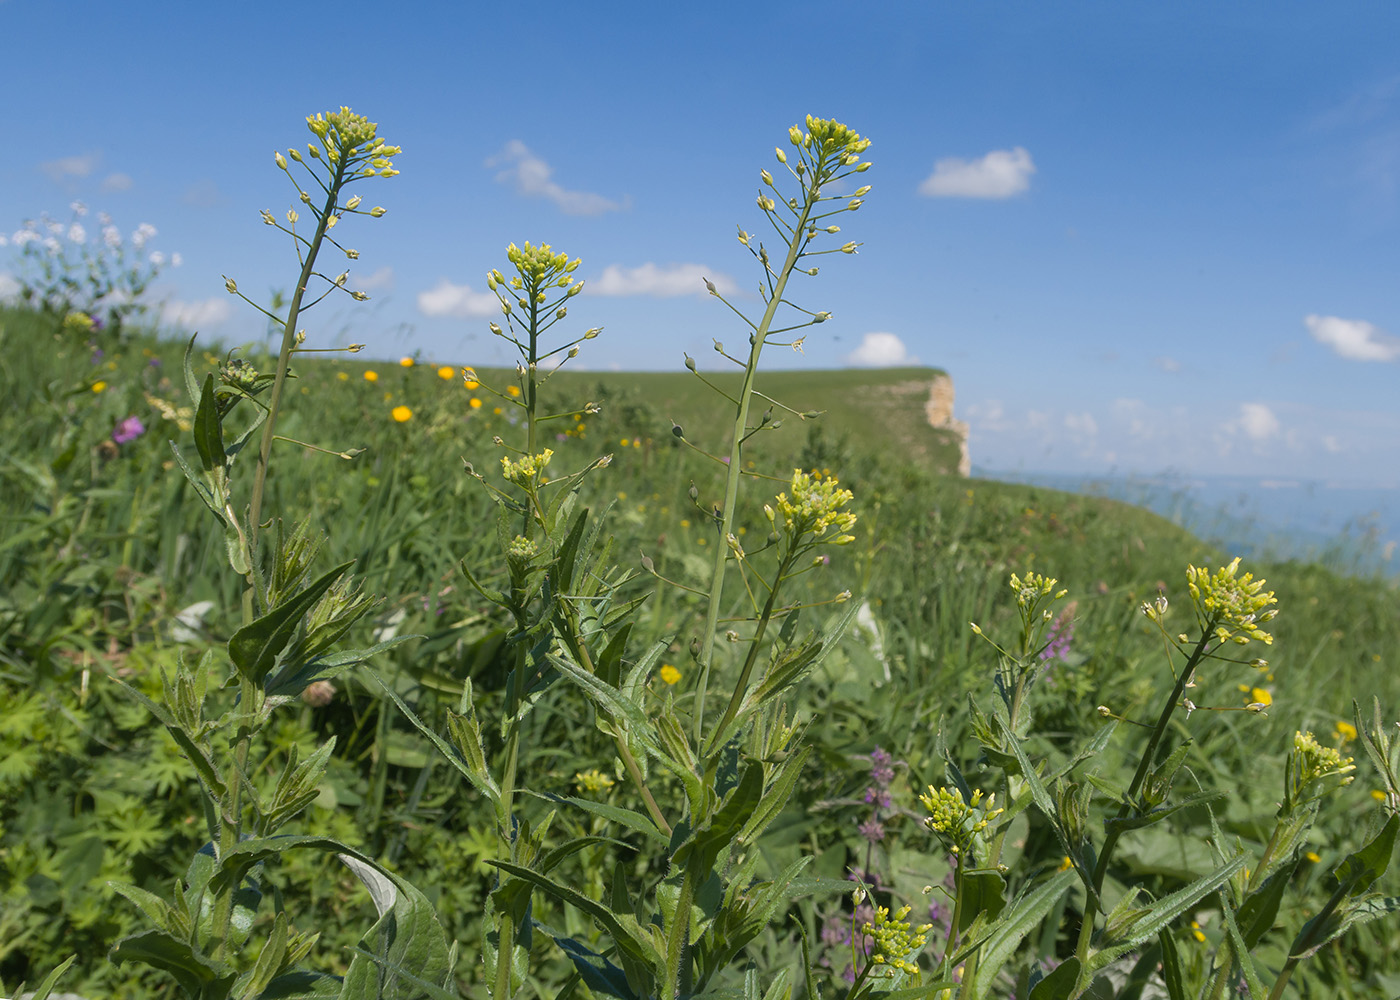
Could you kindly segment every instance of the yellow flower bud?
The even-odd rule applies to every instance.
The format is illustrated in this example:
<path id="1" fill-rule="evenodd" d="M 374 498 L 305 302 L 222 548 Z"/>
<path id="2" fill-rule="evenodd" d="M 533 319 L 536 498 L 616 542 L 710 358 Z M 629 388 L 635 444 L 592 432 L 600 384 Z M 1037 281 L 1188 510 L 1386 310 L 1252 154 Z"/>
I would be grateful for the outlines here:
<path id="1" fill-rule="evenodd" d="M 278 167 L 284 170 L 287 170 L 287 166 L 285 158 L 282 155 L 280 151 L 275 152 L 275 161 Z"/>
<path id="2" fill-rule="evenodd" d="M 773 186 L 773 179 L 771 174 L 766 169 L 761 171 L 761 178 L 766 185 Z"/>
<path id="3" fill-rule="evenodd" d="M 802 132 L 795 126 L 791 126 L 789 129 L 789 135 L 791 143 L 795 146 L 798 146 L 802 144 Z"/>
<path id="4" fill-rule="evenodd" d="M 780 163 L 786 164 L 787 160 L 785 152 L 780 147 L 775 147 L 775 151 L 776 157 Z"/>
<path id="5" fill-rule="evenodd" d="M 373 217 L 377 218 L 382 217 L 385 213 L 385 209 L 381 207 L 376 207 L 371 209 L 369 214 Z"/>
<path id="6" fill-rule="evenodd" d="M 579 283 L 569 288 L 567 294 L 566 292 L 567 297 L 571 297 L 581 292 L 584 283 Z"/>
<path id="7" fill-rule="evenodd" d="M 233 279 L 224 276 L 226 290 L 231 294 L 237 294 L 238 289 L 236 283 Z"/>
<path id="8" fill-rule="evenodd" d="M 356 209 L 362 200 L 359 195 L 355 195 L 348 200 L 346 204 L 346 209 L 352 211 Z"/>
<path id="9" fill-rule="evenodd" d="M 854 193 L 854 197 L 862 197 L 869 193 L 871 189 L 871 185 L 866 185 L 857 189 Z"/>
<path id="10" fill-rule="evenodd" d="M 288 209 L 286 216 L 290 223 L 294 224 L 298 221 L 299 215 L 294 209 Z"/>
<path id="11" fill-rule="evenodd" d="M 321 158 L 321 153 L 319 147 L 314 144 L 308 144 L 308 151 L 311 157 L 318 160 Z"/>

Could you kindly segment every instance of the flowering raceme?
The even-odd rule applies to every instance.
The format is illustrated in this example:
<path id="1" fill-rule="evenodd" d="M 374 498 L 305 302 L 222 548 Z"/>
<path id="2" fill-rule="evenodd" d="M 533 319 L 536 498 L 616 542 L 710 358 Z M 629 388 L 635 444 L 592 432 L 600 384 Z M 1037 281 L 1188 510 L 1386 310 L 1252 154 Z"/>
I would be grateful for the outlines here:
<path id="1" fill-rule="evenodd" d="M 1276 617 L 1277 609 L 1267 609 L 1268 605 L 1276 603 L 1273 592 L 1263 592 L 1264 580 L 1255 581 L 1250 573 L 1236 577 L 1241 559 L 1237 556 L 1231 563 L 1212 574 L 1205 568 L 1188 567 L 1188 586 L 1199 623 L 1205 631 L 1213 633 L 1221 642 L 1232 641 L 1243 646 L 1252 639 L 1272 644 L 1272 636 L 1258 627 Z"/>

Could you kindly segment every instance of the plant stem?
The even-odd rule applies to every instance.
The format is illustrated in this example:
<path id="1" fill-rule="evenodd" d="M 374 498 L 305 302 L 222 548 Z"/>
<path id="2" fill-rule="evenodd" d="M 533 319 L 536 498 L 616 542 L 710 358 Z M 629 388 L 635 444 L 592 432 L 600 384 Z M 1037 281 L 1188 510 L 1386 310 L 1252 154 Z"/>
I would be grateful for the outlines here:
<path id="1" fill-rule="evenodd" d="M 786 284 L 800 254 L 808 218 L 819 196 L 825 165 L 819 162 L 807 191 L 804 205 L 788 247 L 788 252 L 760 323 L 752 336 L 752 344 L 737 407 L 730 451 L 721 521 L 715 551 L 705 628 L 701 637 L 699 656 L 700 671 L 694 720 L 694 740 L 699 746 L 703 735 L 706 694 L 713 656 L 714 637 L 720 613 L 725 567 L 729 550 L 724 541 L 731 532 L 740 479 L 742 448 L 760 355 L 769 329 L 783 296 Z"/>
<path id="2" fill-rule="evenodd" d="M 344 182 L 345 167 L 348 157 L 342 157 L 336 165 L 335 173 L 329 186 L 325 206 L 319 214 L 316 231 L 308 245 L 300 277 L 291 301 L 283 335 L 263 433 L 261 438 L 249 509 L 249 558 L 256 559 L 256 545 L 264 492 L 275 428 L 292 351 L 295 345 L 297 323 L 304 295 L 313 274 L 315 262 L 329 222 L 335 210 L 340 190 Z"/>
<path id="3" fill-rule="evenodd" d="M 1203 630 L 1201 638 L 1178 677 L 1171 693 L 1165 703 L 1142 756 L 1117 817 L 1122 820 L 1136 807 L 1135 800 L 1150 770 L 1165 731 L 1198 665 L 1204 657 L 1212 637 L 1211 630 L 1213 624 Z M 1076 952 L 1082 970 L 1088 967 L 1089 951 L 1098 909 L 1098 898 L 1114 848 L 1122 832 L 1122 826 L 1114 825 L 1109 828 L 1092 874 L 1092 892 L 1086 893 L 1086 900 Z"/>

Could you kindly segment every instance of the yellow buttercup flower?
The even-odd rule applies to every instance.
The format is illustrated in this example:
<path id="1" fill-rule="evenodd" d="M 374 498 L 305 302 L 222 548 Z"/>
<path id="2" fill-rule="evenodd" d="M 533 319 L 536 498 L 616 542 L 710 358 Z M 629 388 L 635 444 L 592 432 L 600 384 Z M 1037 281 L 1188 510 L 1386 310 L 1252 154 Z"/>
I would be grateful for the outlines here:
<path id="1" fill-rule="evenodd" d="M 411 419 L 413 415 L 413 411 L 406 405 L 400 405 L 391 410 L 391 416 L 396 422 L 403 423 Z"/>
<path id="2" fill-rule="evenodd" d="M 401 367 L 410 368 L 414 366 L 416 361 L 411 357 L 406 356 L 401 358 L 399 363 Z"/>
<path id="3" fill-rule="evenodd" d="M 367 381 L 372 383 L 377 381 L 379 376 L 377 372 L 373 370 L 366 370 L 363 374 L 363 378 Z"/>
<path id="4" fill-rule="evenodd" d="M 91 391 L 96 394 L 100 394 L 108 388 L 108 382 L 100 380 L 93 383 L 91 387 Z"/>
<path id="5" fill-rule="evenodd" d="M 514 398 L 520 397 L 521 393 L 520 387 L 513 385 L 507 387 L 507 394 Z"/>
<path id="6" fill-rule="evenodd" d="M 440 378 L 444 380 L 451 380 L 455 375 L 455 370 L 450 366 L 442 366 L 437 369 L 437 373 Z"/>
<path id="7" fill-rule="evenodd" d="M 469 404 L 470 408 L 475 409 L 479 409 L 483 405 L 481 399 L 474 397 L 470 399 Z"/>
<path id="8" fill-rule="evenodd" d="M 668 664 L 664 664 L 659 671 L 659 675 L 663 682 L 669 685 L 673 685 L 679 682 L 682 676 L 680 671 L 672 665 Z"/>
<path id="9" fill-rule="evenodd" d="M 1358 733 L 1355 726 L 1348 722 L 1344 721 L 1338 721 L 1335 725 L 1335 732 L 1338 738 L 1343 742 L 1350 742 L 1357 738 Z"/>

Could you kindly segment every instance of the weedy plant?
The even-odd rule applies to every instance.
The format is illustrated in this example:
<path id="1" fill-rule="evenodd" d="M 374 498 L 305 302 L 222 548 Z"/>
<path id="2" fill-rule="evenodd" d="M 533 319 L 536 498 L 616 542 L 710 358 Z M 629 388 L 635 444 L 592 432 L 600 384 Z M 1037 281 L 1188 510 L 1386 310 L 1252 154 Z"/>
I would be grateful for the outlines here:
<path id="1" fill-rule="evenodd" d="M 317 141 L 274 158 L 293 183 L 298 199 L 281 223 L 265 210 L 263 221 L 292 237 L 301 267 L 295 292 L 282 322 L 283 336 L 274 372 L 258 372 L 248 361 L 235 357 L 199 382 L 188 350 L 184 370 L 194 409 L 195 466 L 176 445 L 178 466 L 224 530 L 229 566 L 246 579 L 241 626 L 227 642 L 227 665 L 211 650 L 163 680 L 160 702 L 128 688 L 164 725 L 198 774 L 209 837 L 167 899 L 133 885 L 115 886 L 149 917 L 155 928 L 123 938 L 112 950 L 113 961 L 145 963 L 173 974 L 187 996 L 210 1000 L 300 995 L 359 997 L 416 995 L 420 988 L 441 988 L 451 974 L 452 958 L 444 935 L 423 895 L 370 858 L 334 840 L 281 833 L 314 799 L 336 740 L 330 739 L 304 760 L 293 748 L 282 762 L 260 758 L 259 737 L 276 712 L 316 682 L 329 680 L 403 640 L 395 638 L 366 649 L 337 650 L 338 642 L 375 604 L 348 577 L 349 562 L 317 574 L 312 569 L 321 543 L 306 521 L 287 531 L 279 520 L 262 523 L 262 503 L 290 365 L 304 338 L 297 324 L 304 310 L 346 286 L 347 272 L 332 278 L 317 270 L 317 259 L 328 244 L 355 260 L 359 252 L 343 247 L 330 233 L 346 215 L 383 216 L 383 208 L 364 210 L 351 185 L 396 174 L 390 158 L 400 151 L 378 137 L 376 124 L 346 108 L 306 121 Z M 316 943 L 317 931 L 295 928 L 279 897 L 270 927 L 255 923 L 265 898 L 264 868 L 288 850 L 335 852 L 369 889 L 381 918 L 365 935 L 344 979 L 299 967 Z M 240 509 L 234 463 L 261 428 L 260 444 L 244 514 Z M 227 679 L 238 686 L 236 706 L 211 717 L 206 713 L 211 689 Z M 302 165 L 317 196 L 302 188 L 287 160 Z M 326 284 L 318 298 L 304 301 L 315 278 Z M 302 211 L 310 213 L 311 236 L 297 229 Z M 228 292 L 239 295 L 234 279 L 225 278 Z M 270 545 L 263 531 L 274 524 Z"/>
<path id="2" fill-rule="evenodd" d="M 1262 713 L 1268 705 L 1197 706 L 1190 696 L 1204 670 L 1267 670 L 1266 660 L 1242 658 L 1250 643 L 1273 643 L 1264 627 L 1276 616 L 1275 597 L 1235 561 L 1215 572 L 1190 566 L 1187 576 L 1194 622 L 1188 632 L 1173 633 L 1165 626 L 1169 608 L 1165 595 L 1141 606 L 1142 613 L 1158 627 L 1174 683 L 1153 723 L 1135 723 L 1148 733 L 1126 788 L 1098 775 L 1096 764 L 1124 719 L 1103 705 L 1096 711 L 1106 721 L 1096 737 L 1071 755 L 1033 762 L 1027 750 L 1035 734 L 1028 694 L 1043 670 L 1042 655 L 1054 640 L 1052 604 L 1067 593 L 1036 572 L 1009 579 L 1021 620 L 1018 642 L 999 645 L 974 624 L 973 631 L 994 645 L 999 664 L 995 678 L 999 700 L 987 714 L 972 705 L 973 725 L 986 761 L 1002 771 L 1003 808 L 969 782 L 946 749 L 947 783 L 920 797 L 929 814 L 926 824 L 957 859 L 950 932 L 937 972 L 961 980 L 945 997 L 983 997 L 998 987 L 999 973 L 1021 939 L 1062 904 L 1061 896 L 1075 884 L 1084 898 L 1072 954 L 1049 972 L 1025 970 L 1017 993 L 1038 1000 L 1101 996 L 1139 997 L 1150 981 L 1174 1000 L 1214 1000 L 1240 989 L 1254 1000 L 1279 1000 L 1298 963 L 1354 926 L 1400 908 L 1400 901 L 1369 891 L 1388 867 L 1399 827 L 1395 747 L 1375 706 L 1373 724 L 1364 726 L 1358 709 L 1355 726 L 1387 787 L 1384 802 L 1365 846 L 1346 857 L 1333 873 L 1334 887 L 1324 906 L 1299 930 L 1279 968 L 1262 967 L 1252 955 L 1275 924 L 1285 892 L 1305 858 L 1306 836 L 1325 797 L 1352 781 L 1353 760 L 1300 731 L 1288 756 L 1277 820 L 1261 854 L 1252 856 L 1222 833 L 1211 808 L 1230 794 L 1221 788 L 1172 797 L 1173 788 L 1186 775 L 1192 740 L 1168 744 L 1197 710 Z M 1216 869 L 1154 900 L 1142 886 L 1126 888 L 1109 907 L 1104 886 L 1121 838 L 1192 810 L 1206 811 Z M 1012 820 L 1031 807 L 1043 815 L 1065 853 L 1065 866 L 1008 898 L 1003 852 Z M 1202 908 L 1218 910 L 1223 930 L 1211 954 L 1183 957 L 1172 925 Z M 1099 842 L 1090 835 L 1095 795 L 1112 809 Z M 1118 993 L 1106 970 L 1131 955 L 1136 956 Z M 901 930 L 906 959 L 923 941 Z"/>
<path id="3" fill-rule="evenodd" d="M 524 980 L 534 926 L 529 898 L 536 888 L 591 917 L 603 934 L 602 950 L 544 927 L 576 968 L 565 993 L 582 983 L 594 992 L 625 998 L 675 998 L 703 994 L 808 884 L 798 880 L 809 859 L 797 860 L 769 879 L 757 880 L 755 841 L 786 804 L 808 755 L 781 699 L 830 649 L 851 617 L 841 613 L 821 631 L 798 634 L 801 605 L 783 601 L 784 583 L 829 561 L 820 550 L 852 541 L 851 492 L 800 471 L 782 479 L 745 472 L 745 443 L 777 425 L 772 407 L 808 417 L 760 394 L 755 384 L 765 346 L 801 346 L 794 333 L 830 317 L 795 305 L 787 296 L 788 281 L 798 272 L 816 276 L 815 256 L 856 251 L 855 242 L 823 250 L 820 243 L 840 231 L 831 218 L 859 209 L 869 188 L 832 195 L 836 182 L 870 168 L 859 156 L 870 143 L 838 122 L 810 118 L 788 134 L 794 152 L 775 151 L 796 185 L 796 194 L 780 203 L 768 194 L 777 184 L 766 169 L 758 202 L 784 250 L 777 257 L 741 229 L 739 237 L 763 267 L 764 314 L 754 322 L 705 283 L 747 326 L 749 349 L 746 360 L 715 349 L 745 372 L 738 395 L 720 392 L 734 409 L 726 458 L 711 454 L 675 426 L 673 434 L 726 468 L 722 498 L 705 504 L 693 483 L 689 498 L 712 532 L 714 557 L 707 591 L 661 578 L 651 558 L 642 557 L 643 575 L 699 595 L 707 611 L 687 642 L 698 673 L 695 696 L 683 703 L 669 690 L 659 699 L 646 684 L 674 640 L 670 635 L 640 648 L 632 640 L 637 611 L 648 595 L 631 596 L 631 575 L 615 562 L 601 516 L 580 505 L 578 489 L 584 478 L 608 466 L 610 455 L 551 479 L 547 472 L 554 452 L 539 448 L 539 425 L 580 412 L 546 413 L 539 408 L 539 390 L 552 373 L 539 367 L 557 356 L 561 365 L 599 332 L 595 328 L 547 350 L 541 336 L 566 317 L 577 261 L 546 246 L 508 249 L 513 276 L 492 270 L 487 284 L 499 298 L 507 327 L 491 326 L 520 352 L 517 381 L 496 394 L 523 411 L 523 443 L 501 459 L 503 488 L 468 466 L 497 500 L 506 585 L 497 590 L 468 568 L 474 589 L 510 616 L 512 660 L 497 755 L 487 749 L 468 684 L 443 739 L 400 702 L 400 706 L 492 805 L 501 848 L 484 953 L 493 998 L 509 998 Z M 663 845 L 668 870 L 649 895 L 634 890 L 621 863 L 610 875 L 605 898 L 593 898 L 554 874 L 561 861 L 600 842 L 598 837 L 579 837 L 549 849 L 544 838 L 553 814 L 531 822 L 516 813 L 522 718 L 560 680 L 588 701 L 641 810 L 572 796 L 568 803 Z M 744 478 L 778 481 L 787 487 L 763 508 L 768 536 L 750 553 L 739 540 L 736 517 Z M 724 677 L 731 694 L 718 716 L 705 710 L 711 677 Z M 739 615 L 724 620 L 726 581 L 736 576 L 745 590 Z M 737 661 L 716 673 L 716 651 L 738 650 Z M 775 998 L 792 990 L 785 973 L 766 988 Z M 776 325 L 784 307 L 802 315 L 794 324 Z M 762 417 L 753 418 L 755 399 L 765 400 Z M 844 591 L 825 604 L 847 601 Z"/>
<path id="4" fill-rule="evenodd" d="M 105 212 L 97 214 L 100 238 L 94 238 L 87 230 L 88 207 L 81 202 L 73 202 L 69 222 L 62 222 L 45 214 L 25 222 L 8 240 L 20 249 L 17 300 L 58 321 L 76 335 L 119 337 L 124 325 L 140 318 L 147 308 L 143 296 L 165 265 L 180 266 L 180 254 L 147 249 L 147 245 L 158 233 L 149 223 L 142 223 L 126 237 Z M 0 234 L 0 246 L 7 240 Z"/>

